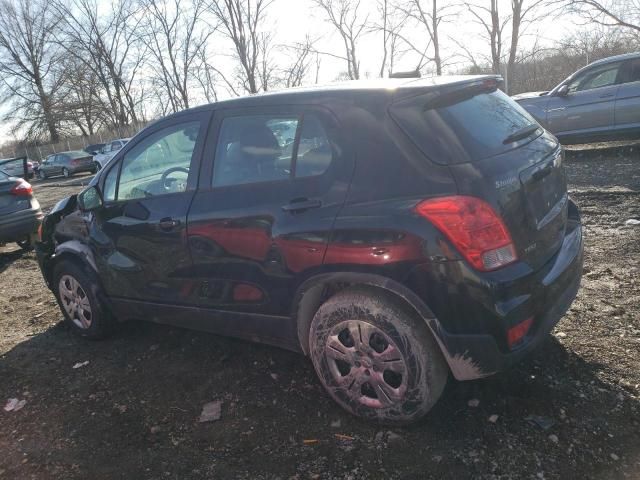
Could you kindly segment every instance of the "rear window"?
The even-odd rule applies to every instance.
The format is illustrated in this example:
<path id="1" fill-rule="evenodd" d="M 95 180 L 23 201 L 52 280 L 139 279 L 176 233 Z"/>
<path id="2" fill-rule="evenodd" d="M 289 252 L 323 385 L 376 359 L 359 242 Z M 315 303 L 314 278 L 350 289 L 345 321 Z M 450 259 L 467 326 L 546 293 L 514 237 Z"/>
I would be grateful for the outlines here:
<path id="1" fill-rule="evenodd" d="M 439 164 L 453 164 L 473 162 L 502 153 L 513 148 L 512 144 L 503 143 L 508 136 L 521 129 L 536 122 L 524 109 L 500 90 L 490 92 L 480 93 L 455 103 L 429 108 L 429 103 L 433 97 L 427 94 L 411 98 L 392 105 L 390 113 L 399 125 L 428 158 Z"/>

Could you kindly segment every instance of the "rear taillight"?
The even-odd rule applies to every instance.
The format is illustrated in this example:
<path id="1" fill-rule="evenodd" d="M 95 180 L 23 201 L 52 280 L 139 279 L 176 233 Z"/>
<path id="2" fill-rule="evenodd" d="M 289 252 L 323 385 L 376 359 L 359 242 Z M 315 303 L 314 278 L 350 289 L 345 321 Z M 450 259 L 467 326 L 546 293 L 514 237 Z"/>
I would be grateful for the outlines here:
<path id="1" fill-rule="evenodd" d="M 11 194 L 17 196 L 31 196 L 33 192 L 32 187 L 29 183 L 23 180 L 19 180 L 10 191 Z"/>
<path id="2" fill-rule="evenodd" d="M 502 220 L 488 203 L 478 198 L 466 196 L 450 196 L 425 200 L 415 207 L 416 212 L 428 220 L 446 236 L 473 267 L 481 271 L 491 271 L 512 263 L 517 260 L 516 252 L 509 232 Z"/>
<path id="3" fill-rule="evenodd" d="M 78 159 L 72 159 L 71 162 L 72 165 L 76 165 L 80 164 L 80 160 Z"/>

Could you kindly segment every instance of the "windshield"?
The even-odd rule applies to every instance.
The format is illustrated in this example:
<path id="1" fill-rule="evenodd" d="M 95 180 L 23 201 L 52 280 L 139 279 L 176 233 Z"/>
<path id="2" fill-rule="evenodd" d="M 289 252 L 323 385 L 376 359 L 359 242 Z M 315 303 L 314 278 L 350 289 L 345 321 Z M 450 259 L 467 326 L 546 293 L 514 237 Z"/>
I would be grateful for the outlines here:
<path id="1" fill-rule="evenodd" d="M 519 105 L 500 90 L 495 90 L 490 92 L 480 93 L 469 98 L 462 97 L 461 101 L 429 108 L 428 96 L 419 96 L 401 102 L 392 106 L 390 112 L 392 116 L 426 156 L 436 163 L 445 164 L 456 164 L 476 161 L 502 153 L 513 148 L 513 144 L 504 141 L 532 124 L 537 125 L 536 121 Z"/>

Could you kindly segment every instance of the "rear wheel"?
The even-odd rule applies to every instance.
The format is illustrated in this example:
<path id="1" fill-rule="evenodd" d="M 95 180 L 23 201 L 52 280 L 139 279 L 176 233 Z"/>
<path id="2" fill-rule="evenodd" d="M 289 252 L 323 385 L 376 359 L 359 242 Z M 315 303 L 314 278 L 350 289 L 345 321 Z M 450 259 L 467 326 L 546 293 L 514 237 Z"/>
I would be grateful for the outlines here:
<path id="1" fill-rule="evenodd" d="M 45 171 L 43 170 L 39 170 L 38 173 L 39 178 L 42 180 L 43 180 L 47 179 L 47 175 Z"/>
<path id="2" fill-rule="evenodd" d="M 438 400 L 446 384 L 448 368 L 439 348 L 425 324 L 415 318 L 404 305 L 393 297 L 380 292 L 363 289 L 349 289 L 335 295 L 322 305 L 312 320 L 309 336 L 309 344 L 311 359 L 322 384 L 335 401 L 352 414 L 365 418 L 391 424 L 408 424 L 424 416 Z"/>
<path id="3" fill-rule="evenodd" d="M 62 172 L 63 176 L 67 178 L 69 178 L 71 174 L 70 174 L 69 170 L 65 167 L 63 167 Z"/>
<path id="4" fill-rule="evenodd" d="M 96 339 L 106 338 L 112 331 L 116 322 L 101 302 L 99 298 L 99 285 L 93 276 L 88 274 L 75 263 L 68 261 L 63 261 L 54 268 L 54 283 L 55 293 L 66 322 L 75 333 L 87 338 Z"/>

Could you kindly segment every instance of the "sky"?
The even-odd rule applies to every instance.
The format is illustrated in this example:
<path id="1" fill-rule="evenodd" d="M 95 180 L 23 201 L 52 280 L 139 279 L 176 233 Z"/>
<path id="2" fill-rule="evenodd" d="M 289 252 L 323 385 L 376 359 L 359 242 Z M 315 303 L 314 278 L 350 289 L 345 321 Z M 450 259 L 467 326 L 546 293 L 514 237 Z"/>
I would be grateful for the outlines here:
<path id="1" fill-rule="evenodd" d="M 324 20 L 323 12 L 313 4 L 313 0 L 274 0 L 269 11 L 269 17 L 275 32 L 275 44 L 289 44 L 303 41 L 307 34 L 317 40 L 316 48 L 321 51 L 343 55 L 343 46 L 339 37 L 330 24 Z M 469 13 L 463 12 L 442 25 L 440 32 L 443 55 L 448 61 L 449 65 L 445 67 L 445 73 L 456 73 L 469 64 L 452 38 L 463 44 L 479 59 L 489 54 L 488 43 L 481 40 L 482 27 L 473 21 Z M 563 17 L 537 23 L 529 28 L 520 42 L 524 48 L 531 47 L 536 40 L 543 45 L 551 46 L 561 37 L 578 28 L 572 18 Z M 377 34 L 370 33 L 363 35 L 358 47 L 361 65 L 361 76 L 377 76 L 380 68 L 381 37 Z M 346 65 L 344 61 L 326 55 L 322 57 L 319 79 L 321 83 L 327 83 L 336 79 L 340 73 L 346 71 Z M 377 20 L 377 0 L 360 0 L 361 18 L 369 17 L 370 22 Z M 396 65 L 395 71 L 409 71 L 415 68 L 417 59 L 415 55 L 407 54 Z M 412 26 L 406 30 L 406 34 L 417 45 L 424 45 L 427 32 Z M 11 138 L 11 122 L 0 123 L 0 145 Z M 500 0 L 499 7 L 501 15 L 506 15 L 510 8 L 510 0 Z M 231 68 L 231 59 L 221 55 L 218 65 L 228 64 Z M 459 4 L 460 0 L 439 0 L 442 5 Z M 0 116 L 8 112 L 10 107 L 6 105 L 0 107 Z M 99 0 L 102 8 L 108 8 L 110 0 Z M 219 94 L 221 98 L 228 96 L 221 87 Z M 489 0 L 476 0 L 487 4 Z"/>

